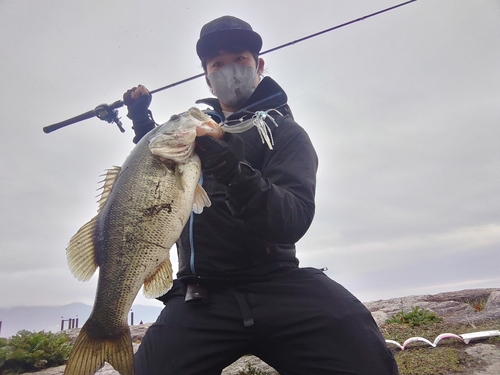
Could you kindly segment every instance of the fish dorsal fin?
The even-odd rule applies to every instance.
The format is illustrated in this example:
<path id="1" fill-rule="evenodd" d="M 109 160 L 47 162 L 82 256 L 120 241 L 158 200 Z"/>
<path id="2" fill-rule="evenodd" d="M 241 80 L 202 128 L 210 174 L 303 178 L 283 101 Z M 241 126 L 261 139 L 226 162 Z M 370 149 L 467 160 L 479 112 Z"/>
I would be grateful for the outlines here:
<path id="1" fill-rule="evenodd" d="M 80 281 L 88 281 L 95 272 L 98 267 L 98 265 L 95 259 L 94 250 L 93 236 L 97 220 L 97 216 L 96 216 L 80 228 L 76 234 L 72 237 L 66 250 L 67 260 L 69 268 L 73 275 Z"/>
<path id="2" fill-rule="evenodd" d="M 102 189 L 98 203 L 98 212 L 100 212 L 105 204 L 115 182 L 122 168 L 114 165 L 113 168 L 106 171 L 105 178 L 100 182 L 103 182 L 103 186 L 99 189 Z"/>
<path id="3" fill-rule="evenodd" d="M 197 214 L 198 214 L 202 213 L 204 207 L 210 207 L 211 205 L 211 201 L 203 187 L 198 183 L 195 189 L 195 191 L 193 203 L 193 212 Z"/>
<path id="4" fill-rule="evenodd" d="M 144 281 L 143 293 L 146 298 L 154 298 L 159 297 L 165 294 L 170 289 L 172 285 L 172 281 L 173 273 L 171 263 L 168 257 L 160 266 L 156 273 Z"/>

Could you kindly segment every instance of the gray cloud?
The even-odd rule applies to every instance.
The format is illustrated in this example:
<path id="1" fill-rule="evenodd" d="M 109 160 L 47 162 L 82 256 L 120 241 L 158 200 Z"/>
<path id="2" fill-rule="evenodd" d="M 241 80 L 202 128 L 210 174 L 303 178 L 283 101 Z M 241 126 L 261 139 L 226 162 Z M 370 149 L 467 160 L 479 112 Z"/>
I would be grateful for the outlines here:
<path id="1" fill-rule="evenodd" d="M 500 95 L 499 4 L 495 1 L 444 0 L 439 2 L 421 1 L 264 56 L 267 72 L 286 89 L 296 120 L 307 130 L 320 156 L 316 218 L 308 234 L 297 244 L 303 266 L 329 267 L 328 274 L 365 300 L 477 287 L 500 287 L 498 272 L 500 237 L 499 205 L 500 167 Z M 257 1 L 247 4 L 221 0 L 202 10 L 195 1 L 85 2 L 6 0 L 0 2 L 0 69 L 2 112 L 0 119 L 1 215 L 0 234 L 0 306 L 51 304 L 93 301 L 96 278 L 85 284 L 75 280 L 67 268 L 64 250 L 71 236 L 96 213 L 99 175 L 113 165 L 120 165 L 132 149 L 132 131 L 124 109 L 119 110 L 127 130 L 123 136 L 115 126 L 92 119 L 46 135 L 41 128 L 84 112 L 101 103 L 118 101 L 125 90 L 140 83 L 154 89 L 201 72 L 194 50 L 200 27 L 209 20 L 223 14 L 233 14 L 249 21 L 264 38 L 264 50 L 396 4 L 391 1 L 316 1 L 314 8 L 305 3 L 292 3 L 284 10 L 281 2 Z M 197 98 L 210 95 L 202 79 L 154 95 L 152 109 L 158 123 L 191 106 Z"/>

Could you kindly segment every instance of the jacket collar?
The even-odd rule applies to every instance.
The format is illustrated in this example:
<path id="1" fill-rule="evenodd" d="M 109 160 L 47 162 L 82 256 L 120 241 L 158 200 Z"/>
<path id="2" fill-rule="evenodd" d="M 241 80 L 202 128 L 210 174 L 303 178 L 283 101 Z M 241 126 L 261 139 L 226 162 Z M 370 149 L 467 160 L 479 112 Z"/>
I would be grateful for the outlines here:
<path id="1" fill-rule="evenodd" d="M 240 118 L 252 115 L 257 111 L 265 111 L 271 109 L 276 109 L 283 114 L 290 114 L 290 110 L 287 104 L 287 96 L 283 89 L 270 77 L 264 77 L 259 84 L 251 96 L 244 105 L 243 108 L 229 116 L 227 120 Z M 224 119 L 223 111 L 217 98 L 204 98 L 196 101 L 196 104 L 206 104 L 210 106 L 214 109 L 215 113 L 208 111 L 207 113 L 211 115 L 215 115 L 220 118 L 221 123 Z"/>

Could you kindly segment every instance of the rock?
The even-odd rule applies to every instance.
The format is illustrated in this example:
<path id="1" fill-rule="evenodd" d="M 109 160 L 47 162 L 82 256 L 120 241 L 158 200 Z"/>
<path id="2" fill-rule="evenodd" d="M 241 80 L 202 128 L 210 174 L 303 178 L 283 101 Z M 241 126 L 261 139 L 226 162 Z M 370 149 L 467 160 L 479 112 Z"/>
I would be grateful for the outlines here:
<path id="1" fill-rule="evenodd" d="M 490 319 L 500 319 L 500 289 L 473 289 L 430 295 L 410 296 L 370 302 L 365 304 L 372 314 L 378 325 L 382 324 L 394 315 L 401 311 L 411 311 L 412 307 L 418 306 L 431 311 L 442 317 L 445 323 L 476 323 Z M 500 350 L 497 346 L 478 343 L 467 348 L 466 352 L 470 355 L 482 360 L 486 363 L 486 367 L 479 372 L 474 372 L 474 375 L 500 375 Z M 274 369 L 256 357 L 249 355 L 243 357 L 224 369 L 221 375 L 235 375 L 246 369 L 248 362 L 256 370 L 272 375 L 279 375 Z M 134 351 L 136 351 L 144 334 L 151 324 L 131 325 L 131 333 L 134 344 Z M 63 375 L 65 365 L 54 368 L 47 369 L 37 372 L 41 375 Z M 120 375 L 107 363 L 97 374 L 101 375 Z M 74 340 L 78 336 L 79 328 L 65 331 Z M 485 308 L 481 311 L 477 311 L 472 307 L 478 303 Z"/>
<path id="2" fill-rule="evenodd" d="M 221 375 L 235 375 L 244 370 L 247 369 L 247 363 L 249 363 L 255 371 L 259 371 L 268 375 L 280 375 L 277 371 L 266 363 L 254 356 L 250 355 L 242 357 L 232 364 L 224 369 Z"/>
<path id="3" fill-rule="evenodd" d="M 484 311 L 491 312 L 489 311 L 493 312 L 496 311 L 500 309 L 500 291 L 495 291 L 490 294 L 490 295 L 485 305 L 484 310 Z"/>
<path id="4" fill-rule="evenodd" d="M 474 375 L 491 375 L 500 374 L 500 351 L 498 347 L 494 345 L 484 344 L 479 343 L 466 349 L 466 353 L 480 360 L 486 364 L 486 367 L 478 372 L 474 372 Z"/>
<path id="5" fill-rule="evenodd" d="M 138 343 L 141 341 L 145 334 L 147 330 L 152 324 L 153 323 L 149 323 L 147 324 L 135 325 L 131 327 L 131 331 L 132 341 L 134 343 Z"/>
<path id="6" fill-rule="evenodd" d="M 489 319 L 500 319 L 500 289 L 473 289 L 454 292 L 450 292 L 433 295 L 429 295 L 411 296 L 364 303 L 370 311 L 378 325 L 382 324 L 387 320 L 401 311 L 408 312 L 415 306 L 434 312 L 443 319 L 445 323 L 477 323 Z M 483 311 L 476 311 L 472 306 L 476 303 L 485 303 Z"/>

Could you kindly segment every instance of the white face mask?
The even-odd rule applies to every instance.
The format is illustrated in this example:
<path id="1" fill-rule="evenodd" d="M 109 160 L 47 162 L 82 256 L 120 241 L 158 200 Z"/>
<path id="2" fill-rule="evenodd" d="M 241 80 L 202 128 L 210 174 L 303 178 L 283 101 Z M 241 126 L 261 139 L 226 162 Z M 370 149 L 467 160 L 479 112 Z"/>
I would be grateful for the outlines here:
<path id="1" fill-rule="evenodd" d="M 247 66 L 235 63 L 226 64 L 226 65 L 207 76 L 211 84 L 213 92 L 221 102 L 229 106 L 236 106 L 241 105 L 249 98 L 256 88 L 257 69 L 255 67 Z"/>

